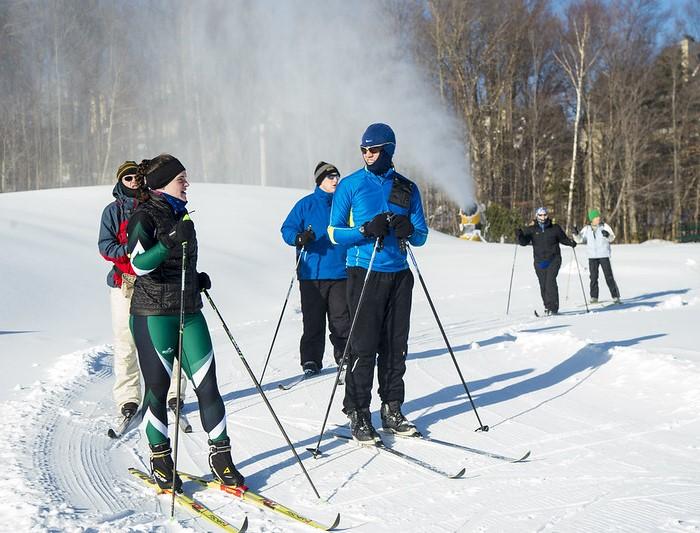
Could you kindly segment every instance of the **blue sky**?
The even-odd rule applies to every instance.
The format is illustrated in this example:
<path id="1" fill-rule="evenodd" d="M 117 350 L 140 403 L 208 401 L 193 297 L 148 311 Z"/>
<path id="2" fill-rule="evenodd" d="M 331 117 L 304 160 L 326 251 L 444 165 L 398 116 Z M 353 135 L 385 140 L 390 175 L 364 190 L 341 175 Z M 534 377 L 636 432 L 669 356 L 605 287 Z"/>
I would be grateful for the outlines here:
<path id="1" fill-rule="evenodd" d="M 683 19 L 683 15 L 686 10 L 690 2 L 700 2 L 700 0 L 659 0 L 659 4 L 662 10 L 670 12 L 670 16 L 666 22 L 665 21 L 664 29 L 669 32 L 674 31 L 674 26 L 677 19 Z M 565 6 L 569 4 L 571 0 L 553 0 L 554 7 L 558 10 L 563 10 Z M 696 39 L 700 40 L 700 35 L 693 35 Z M 688 30 L 692 34 L 692 30 Z"/>

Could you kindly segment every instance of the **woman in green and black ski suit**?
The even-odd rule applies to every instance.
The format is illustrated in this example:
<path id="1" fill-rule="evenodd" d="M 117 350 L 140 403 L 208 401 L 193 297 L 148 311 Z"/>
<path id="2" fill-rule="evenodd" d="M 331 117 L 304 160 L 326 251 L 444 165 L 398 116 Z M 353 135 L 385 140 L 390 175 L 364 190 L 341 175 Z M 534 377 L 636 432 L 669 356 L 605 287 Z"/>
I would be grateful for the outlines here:
<path id="1" fill-rule="evenodd" d="M 178 349 L 181 296 L 182 254 L 185 249 L 184 324 L 182 343 L 182 368 L 193 384 L 198 398 L 202 426 L 208 434 L 210 448 L 209 463 L 214 476 L 226 485 L 242 485 L 245 479 L 236 469 L 231 457 L 230 439 L 227 434 L 225 407 L 217 386 L 214 356 L 210 334 L 201 310 L 203 305 L 200 291 L 212 287 L 207 273 L 197 273 L 197 241 L 194 225 L 186 210 L 188 181 L 185 168 L 174 156 L 164 154 L 149 160 L 143 160 L 138 168 L 136 179 L 140 186 L 140 204 L 130 218 L 127 231 L 130 260 L 137 277 L 131 304 L 131 327 L 138 353 L 139 363 L 145 386 L 143 408 L 145 429 L 151 451 L 151 472 L 160 488 L 171 488 L 173 481 L 173 464 L 168 430 L 166 398 Z M 181 480 L 175 476 L 175 489 L 180 490 Z"/>

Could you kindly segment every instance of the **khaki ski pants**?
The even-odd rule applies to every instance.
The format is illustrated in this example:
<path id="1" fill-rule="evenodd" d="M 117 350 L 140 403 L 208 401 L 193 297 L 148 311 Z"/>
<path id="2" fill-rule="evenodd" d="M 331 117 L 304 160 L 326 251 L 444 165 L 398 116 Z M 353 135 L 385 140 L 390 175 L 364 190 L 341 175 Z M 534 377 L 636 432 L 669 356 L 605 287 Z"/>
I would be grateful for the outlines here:
<path id="1" fill-rule="evenodd" d="M 136 349 L 129 325 L 130 311 L 130 297 L 125 297 L 124 293 L 121 288 L 110 288 L 110 302 L 112 322 L 114 359 L 113 370 L 115 380 L 113 388 L 113 396 L 118 412 L 125 403 L 133 402 L 141 406 L 141 380 Z M 168 395 L 168 400 L 176 397 L 176 380 L 172 380 Z M 184 401 L 187 380 L 183 372 L 181 384 L 181 397 Z M 179 371 L 179 362 L 175 360 L 174 372 Z"/>

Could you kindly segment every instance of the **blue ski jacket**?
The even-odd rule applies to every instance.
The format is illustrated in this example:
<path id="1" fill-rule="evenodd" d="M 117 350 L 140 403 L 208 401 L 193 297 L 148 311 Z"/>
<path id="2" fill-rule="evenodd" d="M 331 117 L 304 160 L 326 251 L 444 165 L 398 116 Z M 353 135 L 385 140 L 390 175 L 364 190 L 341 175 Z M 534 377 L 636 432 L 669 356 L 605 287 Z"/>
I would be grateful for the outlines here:
<path id="1" fill-rule="evenodd" d="M 305 246 L 299 266 L 298 273 L 298 280 L 327 280 L 346 279 L 347 275 L 345 266 L 347 247 L 331 243 L 326 231 L 329 221 L 333 194 L 316 187 L 313 193 L 304 197 L 297 202 L 290 212 L 282 225 L 281 230 L 283 240 L 288 244 L 294 247 L 296 235 L 311 227 L 315 234 L 316 239 Z"/>
<path id="2" fill-rule="evenodd" d="M 419 189 L 415 184 L 390 168 L 383 176 L 376 176 L 365 167 L 341 180 L 334 194 L 328 231 L 331 241 L 348 247 L 346 266 L 368 268 L 375 241 L 364 236 L 359 230 L 360 226 L 378 214 L 385 212 L 404 215 L 409 218 L 414 227 L 414 232 L 407 240 L 413 246 L 421 246 L 427 241 L 428 229 L 424 216 Z M 400 250 L 399 243 L 392 230 L 383 242 L 383 249 L 376 254 L 372 269 L 379 272 L 398 272 L 409 268 L 405 251 Z"/>
<path id="3" fill-rule="evenodd" d="M 98 239 L 98 249 L 103 258 L 114 264 L 107 276 L 108 287 L 117 288 L 122 286 L 122 273 L 135 275 L 127 253 L 127 240 L 126 229 L 129 218 L 135 209 L 138 203 L 135 198 L 129 197 L 124 194 L 119 182 L 113 188 L 112 196 L 116 199 L 105 207 L 102 213 Z"/>

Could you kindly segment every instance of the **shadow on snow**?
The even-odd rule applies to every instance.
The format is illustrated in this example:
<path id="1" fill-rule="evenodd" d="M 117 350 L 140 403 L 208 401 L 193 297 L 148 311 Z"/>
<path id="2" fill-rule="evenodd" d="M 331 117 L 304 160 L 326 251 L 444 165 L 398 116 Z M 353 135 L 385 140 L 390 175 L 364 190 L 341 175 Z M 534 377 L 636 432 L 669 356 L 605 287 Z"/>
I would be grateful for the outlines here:
<path id="1" fill-rule="evenodd" d="M 475 391 L 483 389 L 495 382 L 505 380 L 502 374 L 499 379 L 484 379 L 467 384 L 478 409 L 524 396 L 536 391 L 547 389 L 589 369 L 591 373 L 610 360 L 610 350 L 614 348 L 632 346 L 641 342 L 665 336 L 667 334 L 654 334 L 623 340 L 588 344 L 565 360 L 543 373 L 506 386 L 496 390 L 475 394 Z M 459 383 L 404 404 L 404 412 L 408 413 L 443 405 L 443 408 L 427 413 L 415 421 L 423 428 L 427 428 L 435 423 L 464 413 L 472 409 L 462 385 Z M 522 370 L 512 374 L 521 375 L 532 372 L 531 370 Z M 568 392 L 579 385 L 580 381 L 565 392 Z M 558 393 L 547 401 L 562 395 Z M 463 401 L 454 403 L 458 399 Z"/>
<path id="2" fill-rule="evenodd" d="M 496 390 L 478 393 L 496 383 L 519 378 L 532 373 L 533 369 L 522 369 L 467 383 L 477 408 L 500 403 L 552 387 L 579 373 L 590 370 L 586 376 L 568 389 L 557 393 L 529 408 L 508 418 L 509 420 L 531 411 L 546 403 L 566 394 L 582 383 L 610 359 L 610 350 L 617 347 L 628 347 L 649 340 L 664 336 L 666 334 L 654 334 L 623 340 L 588 344 L 563 361 L 544 373 L 529 377 Z M 415 422 L 425 431 L 434 423 L 466 413 L 471 407 L 462 385 L 458 383 L 419 398 L 405 402 L 403 410 L 406 414 L 439 406 L 443 407 L 420 416 Z M 271 474 L 282 468 L 295 467 L 296 460 L 286 444 L 236 462 L 240 468 L 253 465 L 259 461 L 280 455 L 286 455 L 277 463 L 248 476 L 253 486 L 260 487 L 264 485 Z M 627 306 L 642 305 L 655 305 L 659 302 L 647 302 L 664 295 L 686 293 L 687 289 L 641 295 L 626 302 Z M 308 446 L 315 446 L 319 435 L 313 435 L 294 443 L 294 447 L 308 466 L 311 455 L 304 448 Z M 477 342 L 482 347 L 516 340 L 516 336 L 507 333 Z M 448 354 L 446 347 L 410 354 L 408 359 L 423 359 Z M 223 395 L 224 401 L 244 398 L 257 393 L 255 386 Z M 265 392 L 277 390 L 277 385 L 292 382 L 294 376 L 267 383 L 262 387 Z M 336 367 L 324 368 L 320 376 L 314 377 L 313 381 L 325 382 L 336 373 Z M 320 448 L 326 452 L 343 446 L 342 442 L 326 438 Z M 537 332 L 566 327 L 559 325 L 527 330 L 523 332 Z M 471 343 L 453 347 L 455 353 L 471 349 Z M 504 420 L 492 425 L 500 425 Z"/>

